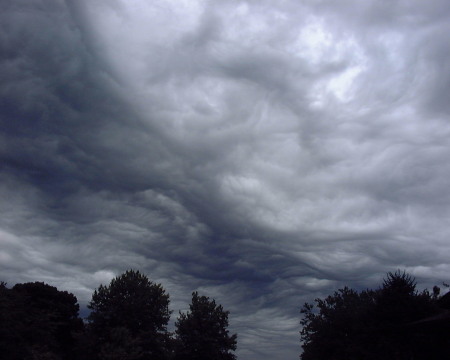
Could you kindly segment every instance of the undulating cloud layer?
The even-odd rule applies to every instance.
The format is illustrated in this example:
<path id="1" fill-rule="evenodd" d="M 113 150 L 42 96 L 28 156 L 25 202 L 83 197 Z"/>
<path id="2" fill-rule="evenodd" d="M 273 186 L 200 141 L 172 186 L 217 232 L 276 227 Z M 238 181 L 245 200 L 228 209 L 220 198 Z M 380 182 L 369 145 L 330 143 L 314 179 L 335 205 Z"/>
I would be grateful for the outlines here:
<path id="1" fill-rule="evenodd" d="M 231 312 L 231 329 L 238 333 L 238 359 L 296 359 L 299 354 L 299 307 L 346 284 L 357 288 L 377 286 L 386 272 L 400 268 L 412 273 L 423 287 L 449 280 L 450 156 L 450 7 L 447 0 L 330 1 L 82 0 L 2 0 L 0 16 L 0 166 L 0 279 L 9 282 L 43 281 L 75 294 L 84 308 L 94 288 L 129 268 L 140 269 L 169 291 L 175 313 L 186 308 L 193 290 L 213 297 Z"/>

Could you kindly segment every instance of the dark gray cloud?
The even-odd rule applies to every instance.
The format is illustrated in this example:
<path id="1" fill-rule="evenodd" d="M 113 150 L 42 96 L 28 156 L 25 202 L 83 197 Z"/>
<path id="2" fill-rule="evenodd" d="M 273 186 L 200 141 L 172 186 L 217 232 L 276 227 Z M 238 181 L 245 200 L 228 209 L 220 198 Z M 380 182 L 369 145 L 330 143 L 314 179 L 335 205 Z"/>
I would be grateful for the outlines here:
<path id="1" fill-rule="evenodd" d="M 378 285 L 385 272 L 401 268 L 412 273 L 423 287 L 448 280 L 449 196 L 447 189 L 450 151 L 448 40 L 450 10 L 445 1 L 351 1 L 333 2 L 289 1 L 274 5 L 268 1 L 95 1 L 2 1 L 0 48 L 0 165 L 0 267 L 3 280 L 11 283 L 40 280 L 73 292 L 85 306 L 94 288 L 130 267 L 139 268 L 168 289 L 174 310 L 186 308 L 193 289 L 214 297 L 230 311 L 232 328 L 239 333 L 239 358 L 297 358 L 300 351 L 298 339 L 300 305 L 344 285 L 362 288 Z"/>

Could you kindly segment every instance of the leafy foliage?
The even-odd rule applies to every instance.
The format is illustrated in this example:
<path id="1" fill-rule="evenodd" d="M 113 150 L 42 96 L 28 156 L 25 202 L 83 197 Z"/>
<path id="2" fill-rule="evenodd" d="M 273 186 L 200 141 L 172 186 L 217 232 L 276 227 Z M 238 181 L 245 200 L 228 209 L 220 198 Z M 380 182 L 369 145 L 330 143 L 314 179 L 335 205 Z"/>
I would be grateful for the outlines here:
<path id="1" fill-rule="evenodd" d="M 113 279 L 108 286 L 101 285 L 93 294 L 92 299 L 88 306 L 92 311 L 88 318 L 90 325 L 90 329 L 97 342 L 98 353 L 99 359 L 112 359 L 114 354 L 123 353 L 122 359 L 142 359 L 149 356 L 153 359 L 164 359 L 167 355 L 168 334 L 167 327 L 171 312 L 169 308 L 169 296 L 160 284 L 154 284 L 144 275 L 138 271 L 130 270 Z"/>
<path id="2" fill-rule="evenodd" d="M 190 311 L 186 313 L 181 313 L 176 323 L 177 344 L 176 355 L 176 360 L 233 360 L 237 357 L 231 352 L 236 350 L 237 338 L 236 334 L 230 335 L 228 329 L 228 311 L 224 311 L 222 306 L 216 304 L 215 300 L 211 300 L 205 296 L 199 296 L 197 292 L 192 293 L 192 302 L 190 306 Z"/>
<path id="3" fill-rule="evenodd" d="M 33 358 L 50 359 L 75 359 L 76 334 L 82 331 L 84 325 L 78 315 L 79 307 L 75 296 L 65 291 L 58 291 L 55 287 L 39 282 L 34 283 L 16 284 L 12 289 L 8 289 L 4 283 L 0 287 L 0 351 L 9 359 L 29 359 Z"/>
<path id="4" fill-rule="evenodd" d="M 316 299 L 316 305 L 320 312 L 316 313 L 314 305 L 310 304 L 305 304 L 301 311 L 305 315 L 301 321 L 302 329 L 301 336 L 304 343 L 303 347 L 304 351 L 302 359 L 330 359 L 334 357 L 339 358 L 355 358 L 362 357 L 365 350 L 364 346 L 360 346 L 370 330 L 367 326 L 366 314 L 374 302 L 373 293 L 369 291 L 359 293 L 346 287 L 323 299 Z"/>
<path id="5" fill-rule="evenodd" d="M 316 299 L 314 304 L 306 303 L 301 310 L 303 317 L 300 322 L 302 326 L 301 335 L 303 351 L 301 360 L 320 359 L 431 359 L 434 353 L 438 354 L 444 349 L 436 347 L 435 337 L 429 330 L 419 326 L 412 326 L 417 321 L 438 313 L 439 309 L 436 303 L 436 294 L 432 295 L 427 291 L 417 292 L 415 280 L 408 274 L 398 271 L 394 273 L 388 273 L 381 287 L 375 291 L 367 290 L 360 292 L 347 288 L 341 289 L 324 299 Z"/>
<path id="6" fill-rule="evenodd" d="M 139 343 L 139 340 L 131 335 L 128 329 L 121 327 L 116 327 L 111 330 L 109 334 L 109 341 L 102 345 L 99 358 L 107 360 L 135 360 L 143 358 L 143 350 Z"/>
<path id="7" fill-rule="evenodd" d="M 169 296 L 160 284 L 155 284 L 138 271 L 130 270 L 114 278 L 107 286 L 101 285 L 94 292 L 88 306 L 91 311 L 86 325 L 78 316 L 79 306 L 74 295 L 41 282 L 17 284 L 10 290 L 5 282 L 0 281 L 0 358 L 11 360 L 158 360 L 174 359 L 219 360 L 235 360 L 235 355 L 230 352 L 236 350 L 237 335 L 230 335 L 227 329 L 229 312 L 223 310 L 222 306 L 204 296 L 194 293 L 188 314 L 181 314 L 176 323 L 178 335 L 174 338 L 167 328 L 171 313 L 169 309 Z"/>

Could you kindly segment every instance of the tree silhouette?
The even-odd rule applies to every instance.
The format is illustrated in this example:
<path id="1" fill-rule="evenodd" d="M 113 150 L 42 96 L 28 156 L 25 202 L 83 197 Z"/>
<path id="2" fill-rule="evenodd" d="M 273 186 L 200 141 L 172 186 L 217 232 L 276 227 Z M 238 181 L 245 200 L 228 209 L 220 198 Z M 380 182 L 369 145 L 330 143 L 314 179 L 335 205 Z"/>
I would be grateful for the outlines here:
<path id="1" fill-rule="evenodd" d="M 431 294 L 427 291 L 417 292 L 415 279 L 404 272 L 398 271 L 394 273 L 388 273 L 380 288 L 376 290 L 367 290 L 359 292 L 348 288 L 341 289 L 324 299 L 316 299 L 314 304 L 306 303 L 301 310 L 303 316 L 300 322 L 302 326 L 301 337 L 303 352 L 301 356 L 301 360 L 318 359 L 363 359 L 438 359 L 432 355 L 442 353 L 444 341 L 436 341 L 436 336 L 422 326 L 414 325 L 417 321 L 439 313 L 436 294 Z"/>
<path id="2" fill-rule="evenodd" d="M 364 359 L 367 354 L 367 341 L 370 339 L 371 327 L 368 321 L 369 313 L 374 301 L 374 295 L 372 291 L 365 291 L 360 293 L 346 287 L 337 291 L 324 299 L 316 299 L 316 305 L 306 303 L 301 310 L 302 315 L 303 313 L 301 336 L 304 351 L 302 355 L 302 360 L 317 359 Z"/>
<path id="3" fill-rule="evenodd" d="M 175 358 L 178 360 L 233 360 L 237 357 L 231 352 L 236 350 L 237 342 L 237 334 L 230 335 L 228 329 L 228 311 L 224 311 L 222 306 L 216 304 L 215 300 L 211 300 L 205 296 L 199 296 L 197 292 L 192 293 L 192 302 L 190 305 L 190 310 L 186 313 L 181 313 L 176 323 L 177 346 Z"/>
<path id="4" fill-rule="evenodd" d="M 4 283 L 0 287 L 0 352 L 8 359 L 26 359 L 30 358 L 51 359 L 75 359 L 76 334 L 82 331 L 83 323 L 78 316 L 79 306 L 75 296 L 65 291 L 58 291 L 55 287 L 39 282 L 16 284 L 12 289 L 8 289 Z"/>
<path id="5" fill-rule="evenodd" d="M 5 358 L 13 360 L 26 359 L 30 354 L 30 349 L 24 337 L 26 330 L 24 323 L 27 314 L 25 309 L 25 303 L 21 297 L 6 286 L 6 283 L 1 282 L 0 289 L 0 352 Z"/>
<path id="6" fill-rule="evenodd" d="M 108 286 L 101 285 L 94 291 L 91 302 L 87 305 L 92 311 L 88 318 L 90 331 L 95 340 L 99 358 L 104 359 L 112 359 L 113 354 L 124 353 L 122 359 L 142 359 L 146 358 L 157 359 L 163 359 L 167 356 L 169 339 L 167 327 L 171 312 L 169 308 L 169 296 L 160 284 L 154 284 L 147 277 L 138 271 L 130 270 L 114 278 Z"/>

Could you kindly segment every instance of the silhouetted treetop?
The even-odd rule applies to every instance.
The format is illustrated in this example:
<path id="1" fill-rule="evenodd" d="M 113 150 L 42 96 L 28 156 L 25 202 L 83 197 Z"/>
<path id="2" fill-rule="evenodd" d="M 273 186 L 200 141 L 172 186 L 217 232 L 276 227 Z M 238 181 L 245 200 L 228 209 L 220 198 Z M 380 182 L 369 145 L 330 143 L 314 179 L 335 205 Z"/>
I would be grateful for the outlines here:
<path id="1" fill-rule="evenodd" d="M 376 290 L 367 290 L 359 292 L 346 287 L 323 299 L 316 299 L 314 304 L 307 303 L 301 308 L 302 318 L 300 322 L 302 326 L 301 337 L 303 352 L 301 356 L 301 360 L 342 359 L 354 360 L 403 359 L 439 359 L 444 350 L 444 344 L 448 344 L 450 327 L 441 321 L 439 326 L 447 326 L 446 330 L 440 331 L 436 328 L 424 327 L 429 321 L 422 322 L 417 320 L 432 318 L 441 312 L 438 305 L 437 289 L 431 294 L 426 290 L 420 293 L 416 289 L 416 280 L 405 272 L 388 272 L 380 288 Z"/>
<path id="2" fill-rule="evenodd" d="M 40 282 L 17 284 L 9 290 L 4 283 L 0 288 L 0 353 L 7 359 L 75 359 L 76 336 L 83 330 L 83 322 L 78 316 L 79 306 L 74 295 L 65 291 L 58 291 L 57 288 Z"/>
<path id="3" fill-rule="evenodd" d="M 228 318 L 229 312 L 224 310 L 222 305 L 217 305 L 214 299 L 210 300 L 207 296 L 199 296 L 197 292 L 192 293 L 192 301 L 190 305 L 190 310 L 186 313 L 181 313 L 176 323 L 177 346 L 175 359 L 180 360 L 233 360 L 237 357 L 231 352 L 236 350 L 237 342 L 237 334 L 230 335 L 228 329 Z"/>
<path id="4" fill-rule="evenodd" d="M 85 322 L 79 317 L 79 307 L 76 296 L 66 291 L 60 291 L 56 288 L 42 282 L 34 282 L 18 284 L 9 289 L 4 281 L 0 281 L 0 359 L 11 360 L 236 360 L 235 352 L 237 345 L 237 334 L 229 334 L 228 325 L 229 311 L 225 311 L 222 306 L 213 299 L 193 293 L 189 311 L 180 314 L 175 324 L 177 332 L 171 333 L 167 329 L 171 314 L 169 307 L 169 297 L 162 285 L 152 282 L 147 276 L 136 270 L 128 270 L 112 279 L 107 285 L 101 284 L 93 293 L 88 307 L 91 311 Z"/>
<path id="5" fill-rule="evenodd" d="M 386 293 L 390 293 L 408 295 L 415 295 L 416 287 L 416 283 L 415 278 L 403 271 L 398 270 L 394 273 L 388 272 L 386 276 L 383 280 L 382 291 Z"/>
<path id="6" fill-rule="evenodd" d="M 149 280 L 147 276 L 135 270 L 129 270 L 113 279 L 108 286 L 102 285 L 94 291 L 88 308 L 92 310 L 88 318 L 90 332 L 95 344 L 95 351 L 99 359 L 112 359 L 117 357 L 128 360 L 165 359 L 169 356 L 170 351 L 169 347 L 170 341 L 167 325 L 170 318 L 169 301 L 169 296 L 160 284 L 156 284 Z"/>
<path id="7" fill-rule="evenodd" d="M 88 308 L 92 310 L 88 318 L 94 327 L 104 328 L 107 327 L 111 328 L 119 326 L 127 328 L 133 334 L 142 331 L 162 332 L 166 331 L 167 324 L 170 318 L 171 311 L 169 309 L 169 296 L 160 284 L 155 284 L 138 271 L 130 270 L 112 279 L 108 286 L 101 285 L 94 292 Z"/>

